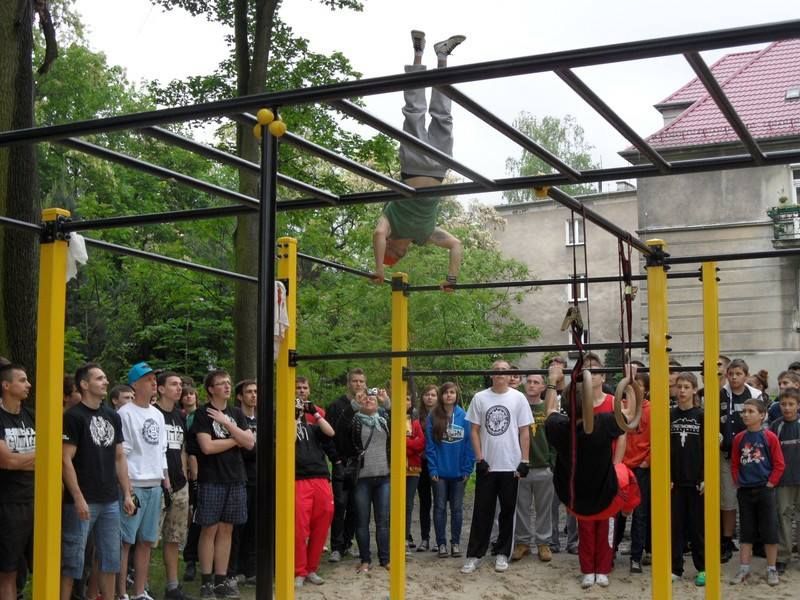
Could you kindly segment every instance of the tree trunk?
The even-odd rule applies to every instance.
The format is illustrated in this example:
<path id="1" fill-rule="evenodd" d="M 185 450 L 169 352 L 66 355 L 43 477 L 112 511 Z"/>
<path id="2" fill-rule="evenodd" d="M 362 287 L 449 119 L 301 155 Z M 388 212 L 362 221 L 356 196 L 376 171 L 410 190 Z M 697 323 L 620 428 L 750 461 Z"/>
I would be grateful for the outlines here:
<path id="1" fill-rule="evenodd" d="M 0 226 L 0 320 L 0 354 L 27 367 L 31 376 L 35 371 L 36 341 L 36 308 L 38 264 L 38 239 L 32 233 Z M 32 3 L 28 0 L 5 0 L 0 3 L 0 110 L 0 131 L 33 127 L 33 72 L 32 63 L 33 41 L 33 20 Z M 0 149 L 0 214 L 21 220 L 38 222 L 40 213 L 35 145 L 16 145 Z"/>
<path id="2" fill-rule="evenodd" d="M 256 21 L 251 45 L 247 34 L 248 0 L 235 0 L 235 45 L 237 72 L 237 88 L 239 95 L 260 93 L 266 90 L 267 68 L 274 14 L 278 4 L 277 0 L 256 0 Z M 257 295 L 252 284 L 236 282 L 233 320 L 235 372 L 237 381 L 255 377 L 257 372 Z M 238 217 L 234 241 L 236 271 L 256 276 L 258 268 L 258 215 L 244 215 Z M 253 162 L 260 162 L 259 144 L 252 134 L 251 128 L 238 125 L 237 142 L 239 156 Z M 242 168 L 239 172 L 239 192 L 256 197 L 258 193 L 258 176 Z"/>

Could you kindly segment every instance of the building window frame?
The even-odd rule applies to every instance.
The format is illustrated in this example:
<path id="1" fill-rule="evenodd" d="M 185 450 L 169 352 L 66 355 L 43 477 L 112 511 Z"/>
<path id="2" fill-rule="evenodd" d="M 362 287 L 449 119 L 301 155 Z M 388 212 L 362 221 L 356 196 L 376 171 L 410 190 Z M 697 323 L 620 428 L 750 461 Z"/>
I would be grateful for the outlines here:
<path id="1" fill-rule="evenodd" d="M 574 246 L 582 246 L 585 242 L 583 232 L 583 219 L 580 217 L 573 218 L 565 220 L 565 245 L 569 247 Z"/>
<path id="2" fill-rule="evenodd" d="M 585 302 L 588 300 L 587 293 L 587 288 L 586 275 L 577 275 L 578 285 L 578 295 L 577 302 Z M 566 297 L 568 303 L 572 303 L 576 300 L 573 296 L 573 283 L 571 282 L 566 284 Z M 573 274 L 568 274 L 566 278 L 573 279 Z"/>

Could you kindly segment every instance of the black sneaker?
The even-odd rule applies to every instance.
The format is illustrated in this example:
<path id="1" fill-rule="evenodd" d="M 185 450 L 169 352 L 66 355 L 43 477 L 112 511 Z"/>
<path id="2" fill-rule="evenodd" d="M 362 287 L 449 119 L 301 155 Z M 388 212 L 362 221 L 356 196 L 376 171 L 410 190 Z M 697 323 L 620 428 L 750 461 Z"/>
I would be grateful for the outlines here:
<path id="1" fill-rule="evenodd" d="M 164 599 L 167 600 L 194 600 L 190 597 L 185 594 L 180 586 L 176 587 L 178 588 L 170 589 L 165 590 Z"/>
<path id="2" fill-rule="evenodd" d="M 779 575 L 784 575 L 787 567 L 787 564 L 782 562 L 776 562 L 776 569 Z"/>
<path id="3" fill-rule="evenodd" d="M 631 560 L 630 565 L 630 573 L 635 574 L 639 574 L 643 573 L 643 571 L 641 563 L 636 561 Z"/>
<path id="4" fill-rule="evenodd" d="M 222 583 L 214 586 L 214 594 L 217 599 L 238 599 L 241 597 L 237 586 L 235 580 L 231 579 L 227 579 Z"/>
<path id="5" fill-rule="evenodd" d="M 194 581 L 196 577 L 196 566 L 195 562 L 191 561 L 186 563 L 185 568 L 183 579 L 184 581 L 189 582 Z"/>
<path id="6" fill-rule="evenodd" d="M 216 599 L 215 593 L 215 589 L 213 583 L 207 583 L 200 586 L 200 595 L 201 599 Z"/>
<path id="7" fill-rule="evenodd" d="M 723 548 L 722 547 L 720 561 L 724 564 L 730 561 L 733 555 L 732 549 L 728 546 Z"/>

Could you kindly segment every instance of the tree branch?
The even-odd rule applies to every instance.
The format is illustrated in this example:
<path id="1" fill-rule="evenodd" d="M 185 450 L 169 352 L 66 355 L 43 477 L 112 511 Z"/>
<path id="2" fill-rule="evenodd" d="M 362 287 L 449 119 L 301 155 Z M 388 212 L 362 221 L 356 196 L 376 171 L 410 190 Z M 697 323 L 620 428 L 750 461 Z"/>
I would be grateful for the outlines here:
<path id="1" fill-rule="evenodd" d="M 54 27 L 47 0 L 34 0 L 34 9 L 39 18 L 40 27 L 43 33 L 45 40 L 45 55 L 42 63 L 37 72 L 41 75 L 48 72 L 52 64 L 58 56 L 58 46 Z"/>

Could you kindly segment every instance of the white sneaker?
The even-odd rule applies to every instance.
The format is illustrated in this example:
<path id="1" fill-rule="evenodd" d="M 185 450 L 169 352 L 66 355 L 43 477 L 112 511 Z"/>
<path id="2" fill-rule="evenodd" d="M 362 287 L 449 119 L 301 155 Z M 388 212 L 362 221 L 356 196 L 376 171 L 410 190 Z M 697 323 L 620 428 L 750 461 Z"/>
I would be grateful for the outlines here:
<path id="1" fill-rule="evenodd" d="M 299 588 L 303 587 L 305 579 L 304 577 L 300 576 L 296 576 L 295 579 L 295 588 Z"/>
<path id="2" fill-rule="evenodd" d="M 581 588 L 586 589 L 590 588 L 596 583 L 596 577 L 594 573 L 589 574 L 585 574 L 582 579 L 581 584 Z"/>
<path id="3" fill-rule="evenodd" d="M 497 572 L 504 572 L 508 570 L 508 560 L 506 556 L 501 554 L 496 555 L 495 570 Z"/>
<path id="4" fill-rule="evenodd" d="M 311 572 L 306 576 L 306 580 L 315 585 L 321 585 L 325 582 L 323 578 L 319 576 L 316 572 Z"/>
<path id="5" fill-rule="evenodd" d="M 599 586 L 604 587 L 608 587 L 609 585 L 609 580 L 607 575 L 603 574 L 597 574 L 596 577 L 596 582 Z"/>
<path id="6" fill-rule="evenodd" d="M 474 573 L 477 569 L 480 563 L 480 559 L 473 557 L 468 557 L 465 563 L 459 571 L 463 574 L 469 574 Z"/>

